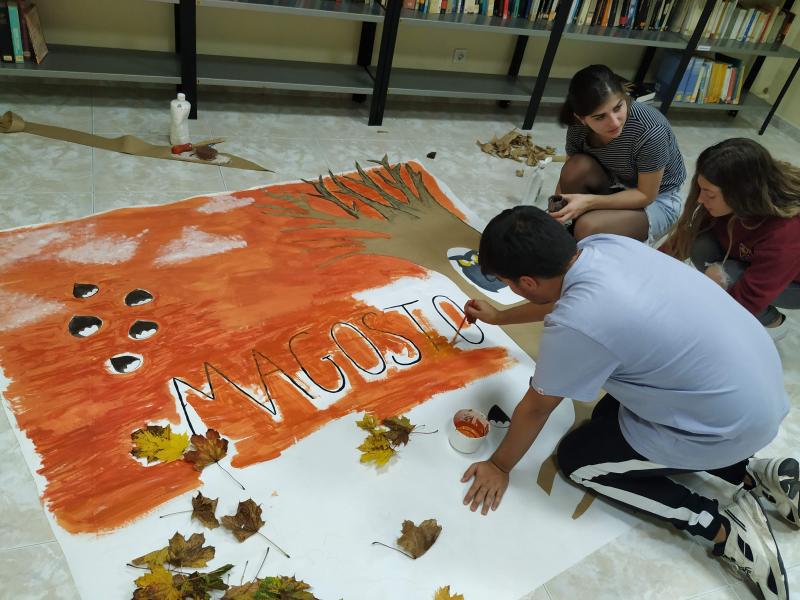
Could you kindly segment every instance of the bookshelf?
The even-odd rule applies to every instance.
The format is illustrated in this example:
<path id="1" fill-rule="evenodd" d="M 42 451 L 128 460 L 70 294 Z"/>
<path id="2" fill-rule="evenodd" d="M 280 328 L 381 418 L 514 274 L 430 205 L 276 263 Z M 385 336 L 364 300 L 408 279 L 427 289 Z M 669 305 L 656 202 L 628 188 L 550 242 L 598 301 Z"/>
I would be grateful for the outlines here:
<path id="1" fill-rule="evenodd" d="M 377 25 L 383 23 L 385 12 L 379 4 L 345 0 L 149 0 L 174 6 L 175 52 L 154 52 L 61 45 L 49 45 L 50 51 L 42 65 L 28 62 L 22 64 L 0 63 L 0 76 L 38 77 L 127 82 L 176 84 L 192 104 L 191 118 L 196 118 L 199 102 L 198 85 L 223 85 L 317 92 L 351 93 L 359 100 L 371 94 L 374 99 L 380 96 L 375 89 L 375 81 L 368 71 L 372 57 Z M 196 14 L 204 7 L 210 7 L 356 21 L 362 23 L 357 63 L 349 65 L 199 55 L 196 50 Z"/>
<path id="2" fill-rule="evenodd" d="M 568 80 L 549 77 L 562 38 L 591 43 L 630 45 L 643 49 L 636 80 L 642 82 L 659 48 L 680 51 L 682 59 L 665 97 L 672 98 L 692 55 L 698 50 L 751 57 L 741 104 L 695 104 L 665 100 L 659 107 L 665 115 L 671 108 L 694 110 L 723 110 L 733 115 L 742 110 L 768 112 L 759 132 L 763 134 L 800 67 L 800 51 L 784 46 L 702 38 L 716 0 L 705 0 L 702 14 L 691 36 L 670 32 L 567 24 L 571 1 L 562 0 L 551 23 L 534 22 L 521 18 L 503 18 L 476 14 L 432 14 L 402 9 L 403 0 L 382 0 L 368 4 L 354 0 L 148 0 L 174 6 L 175 52 L 154 52 L 51 44 L 49 57 L 41 65 L 0 63 L 0 77 L 12 76 L 170 84 L 178 86 L 192 103 L 192 118 L 196 118 L 199 98 L 198 87 L 213 85 L 352 94 L 358 102 L 371 95 L 369 125 L 381 125 L 388 96 L 427 96 L 529 103 L 522 128 L 531 129 L 541 104 L 560 104 L 566 95 Z M 203 55 L 197 53 L 197 12 L 205 7 L 353 21 L 362 23 L 356 64 L 350 65 Z M 392 68 L 397 37 L 410 27 L 467 31 L 476 34 L 515 35 L 515 46 L 506 75 L 498 75 L 418 69 Z M 773 105 L 748 93 L 766 57 L 796 61 Z M 547 45 L 536 77 L 521 77 L 519 73 L 529 38 L 547 38 Z M 377 64 L 371 65 L 378 24 L 382 25 Z M 794 0 L 786 0 L 783 7 L 791 10 Z"/>

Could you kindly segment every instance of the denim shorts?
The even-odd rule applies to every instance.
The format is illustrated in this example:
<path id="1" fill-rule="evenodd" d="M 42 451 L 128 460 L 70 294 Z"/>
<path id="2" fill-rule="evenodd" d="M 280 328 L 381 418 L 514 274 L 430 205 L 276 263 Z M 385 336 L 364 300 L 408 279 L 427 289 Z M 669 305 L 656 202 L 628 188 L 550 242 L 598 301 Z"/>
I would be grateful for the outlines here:
<path id="1" fill-rule="evenodd" d="M 680 188 L 672 188 L 674 189 L 659 193 L 654 202 L 645 207 L 645 211 L 647 215 L 649 223 L 649 230 L 647 243 L 652 246 L 656 244 L 669 230 L 677 220 L 680 214 L 682 207 L 682 201 Z"/>

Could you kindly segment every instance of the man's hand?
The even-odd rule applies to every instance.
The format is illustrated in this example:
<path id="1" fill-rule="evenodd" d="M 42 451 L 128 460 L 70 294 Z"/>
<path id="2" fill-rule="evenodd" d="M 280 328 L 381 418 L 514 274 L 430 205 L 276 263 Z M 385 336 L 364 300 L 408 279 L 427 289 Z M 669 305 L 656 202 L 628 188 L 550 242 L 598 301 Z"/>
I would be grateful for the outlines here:
<path id="1" fill-rule="evenodd" d="M 490 508 L 494 511 L 499 505 L 509 482 L 509 475 L 496 466 L 492 461 L 488 460 L 472 464 L 464 474 L 461 481 L 465 483 L 474 477 L 474 480 L 464 499 L 464 506 L 471 503 L 470 510 L 475 512 L 482 503 L 482 514 L 486 515 Z"/>
<path id="2" fill-rule="evenodd" d="M 469 322 L 473 324 L 476 320 L 480 320 L 488 324 L 497 324 L 497 322 L 499 311 L 492 306 L 487 302 L 483 300 L 477 300 L 471 299 L 465 304 L 464 311 Z"/>
<path id="3" fill-rule="evenodd" d="M 552 217 L 562 223 L 566 223 L 570 221 L 574 221 L 586 212 L 591 210 L 591 203 L 593 196 L 590 194 L 562 194 L 561 197 L 566 202 L 566 206 L 555 212 L 550 213 Z"/>

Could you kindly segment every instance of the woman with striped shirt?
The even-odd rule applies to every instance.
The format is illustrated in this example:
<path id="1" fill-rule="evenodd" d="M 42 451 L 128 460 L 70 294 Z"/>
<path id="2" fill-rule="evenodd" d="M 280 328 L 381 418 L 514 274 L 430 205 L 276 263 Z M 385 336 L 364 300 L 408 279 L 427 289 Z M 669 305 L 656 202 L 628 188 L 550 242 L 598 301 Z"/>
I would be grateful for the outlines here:
<path id="1" fill-rule="evenodd" d="M 683 159 L 674 135 L 666 118 L 652 106 L 632 101 L 625 90 L 623 80 L 604 65 L 592 65 L 577 72 L 570 82 L 568 95 L 560 116 L 562 124 L 567 125 L 566 152 L 569 158 L 562 169 L 556 192 L 567 204 L 551 215 L 562 223 L 574 222 L 574 237 L 581 239 L 596 233 L 614 233 L 653 243 L 660 239 L 676 221 L 681 211 L 680 189 L 686 177 Z"/>

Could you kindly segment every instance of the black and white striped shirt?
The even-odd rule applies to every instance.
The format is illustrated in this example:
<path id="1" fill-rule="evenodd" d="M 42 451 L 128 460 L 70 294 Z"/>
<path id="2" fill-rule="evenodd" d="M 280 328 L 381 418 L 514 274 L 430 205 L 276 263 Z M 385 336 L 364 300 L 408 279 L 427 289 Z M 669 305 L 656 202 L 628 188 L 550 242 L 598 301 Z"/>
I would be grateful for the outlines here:
<path id="1" fill-rule="evenodd" d="M 627 187 L 636 187 L 639 173 L 655 172 L 664 168 L 664 174 L 660 185 L 659 194 L 680 187 L 686 178 L 686 172 L 682 156 L 675 137 L 667 120 L 656 108 L 647 104 L 631 101 L 626 122 L 620 135 L 604 146 L 594 147 L 587 142 L 587 136 L 591 129 L 581 124 L 569 126 L 566 139 L 566 153 L 570 156 L 577 153 L 587 153 L 594 157 L 616 179 Z"/>

